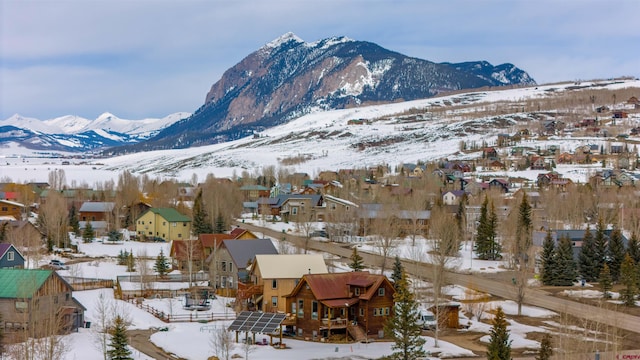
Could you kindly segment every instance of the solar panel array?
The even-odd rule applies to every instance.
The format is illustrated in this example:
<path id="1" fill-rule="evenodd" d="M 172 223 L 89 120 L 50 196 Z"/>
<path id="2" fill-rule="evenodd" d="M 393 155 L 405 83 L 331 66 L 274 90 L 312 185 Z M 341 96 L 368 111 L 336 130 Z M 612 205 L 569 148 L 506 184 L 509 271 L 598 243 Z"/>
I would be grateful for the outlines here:
<path id="1" fill-rule="evenodd" d="M 244 331 L 256 333 L 269 334 L 274 333 L 279 327 L 286 316 L 285 314 L 277 313 L 269 313 L 246 311 L 242 311 L 229 327 L 228 331 Z"/>

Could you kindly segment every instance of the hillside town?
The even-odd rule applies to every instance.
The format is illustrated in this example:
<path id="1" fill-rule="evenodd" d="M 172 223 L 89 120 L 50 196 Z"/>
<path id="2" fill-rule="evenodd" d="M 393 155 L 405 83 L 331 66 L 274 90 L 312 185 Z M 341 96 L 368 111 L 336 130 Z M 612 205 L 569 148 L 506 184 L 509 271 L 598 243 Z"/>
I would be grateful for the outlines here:
<path id="1" fill-rule="evenodd" d="M 516 302 L 518 316 L 540 288 L 555 294 L 559 289 L 591 287 L 602 295 L 587 304 L 630 316 L 640 316 L 636 301 L 640 279 L 640 211 L 636 181 L 640 178 L 638 153 L 634 139 L 638 128 L 620 120 L 639 114 L 640 104 L 634 96 L 612 110 L 604 106 L 595 108 L 593 119 L 540 121 L 540 128 L 519 129 L 480 144 L 460 142 L 460 152 L 479 155 L 468 160 L 434 161 L 319 170 L 316 174 L 289 171 L 287 167 L 268 166 L 227 178 L 208 177 L 185 182 L 120 172 L 117 180 L 94 186 L 67 183 L 64 167 L 49 171 L 47 182 L 17 183 L 6 177 L 0 185 L 0 307 L 3 343 L 9 355 L 36 348 L 39 340 L 76 332 L 101 319 L 84 316 L 95 304 L 82 303 L 73 295 L 94 289 L 108 289 L 115 300 L 137 305 L 163 323 L 232 321 L 218 340 L 216 351 L 238 340 L 238 334 L 245 331 L 245 344 L 257 344 L 256 334 L 268 335 L 263 344 L 286 349 L 287 339 L 324 343 L 399 342 L 393 331 L 406 331 L 420 348 L 420 339 L 456 338 L 456 331 L 466 331 L 478 310 L 475 300 L 454 298 L 443 291 L 447 285 L 457 285 L 454 274 L 472 274 L 474 270 L 453 265 L 466 249 L 473 261 L 497 261 L 505 276 L 494 280 L 514 291 L 505 297 Z M 121 250 L 110 258 L 127 271 L 112 278 L 82 276 L 73 264 L 97 261 L 81 250 L 99 242 Z M 620 351 L 633 349 L 633 330 L 618 327 L 607 340 L 591 339 L 589 345 L 571 349 L 569 340 L 555 344 L 555 352 L 585 354 L 594 349 Z M 528 148 L 526 140 L 562 134 L 597 134 L 606 140 L 562 152 L 558 146 Z M 147 304 L 149 300 L 181 298 L 180 306 L 188 315 L 159 310 Z M 574 181 L 555 170 L 562 165 L 588 170 L 587 182 Z M 121 320 L 108 319 L 103 310 L 101 331 L 113 333 Z M 156 253 L 133 251 L 133 244 L 167 246 Z M 224 316 L 211 311 L 215 298 L 228 299 Z M 504 314 L 499 307 L 485 323 L 498 326 Z M 506 295 L 481 291 L 479 282 L 467 291 L 478 291 L 479 297 Z M 538 334 L 536 353 L 551 340 Z M 587 320 L 573 314 L 566 324 L 583 324 Z M 406 243 L 415 251 L 409 256 L 397 250 Z M 535 170 L 535 180 L 517 175 Z M 492 349 L 476 350 L 474 355 L 484 355 Z M 364 122 L 352 122 L 351 126 L 369 126 Z M 429 248 L 414 247 L 424 241 Z M 410 320 L 399 321 L 401 313 Z"/>

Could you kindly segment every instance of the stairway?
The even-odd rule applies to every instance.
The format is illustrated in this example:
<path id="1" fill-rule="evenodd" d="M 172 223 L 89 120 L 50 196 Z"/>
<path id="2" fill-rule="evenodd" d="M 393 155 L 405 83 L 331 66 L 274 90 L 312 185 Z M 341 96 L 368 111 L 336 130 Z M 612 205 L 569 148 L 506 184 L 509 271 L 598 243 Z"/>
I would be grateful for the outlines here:
<path id="1" fill-rule="evenodd" d="M 364 330 L 361 326 L 357 325 L 348 324 L 347 327 L 349 334 L 356 342 L 362 342 L 367 340 L 367 338 L 366 334 Z"/>

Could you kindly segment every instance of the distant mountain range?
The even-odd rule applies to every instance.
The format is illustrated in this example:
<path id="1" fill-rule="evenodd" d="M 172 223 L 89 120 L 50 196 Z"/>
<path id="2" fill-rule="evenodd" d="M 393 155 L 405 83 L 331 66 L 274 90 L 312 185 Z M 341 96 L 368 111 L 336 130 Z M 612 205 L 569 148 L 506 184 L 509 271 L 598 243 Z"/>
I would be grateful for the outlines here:
<path id="1" fill-rule="evenodd" d="M 149 139 L 158 134 L 161 130 L 190 115 L 189 113 L 175 113 L 161 119 L 153 118 L 138 120 L 129 120 L 121 119 L 110 113 L 104 113 L 93 121 L 79 117 L 70 115 L 47 120 L 42 120 L 15 115 L 0 122 L 0 148 L 12 144 L 32 150 L 71 152 L 97 152 L 108 148 L 137 143 Z"/>
<path id="2" fill-rule="evenodd" d="M 161 119 L 123 120 L 107 113 L 92 121 L 72 116 L 67 116 L 41 122 L 16 116 L 0 122 L 0 144 L 14 141 L 27 148 L 86 152 L 103 150 L 110 155 L 161 149 L 185 148 L 218 143 L 241 138 L 315 112 L 428 98 L 455 90 L 511 85 L 534 85 L 535 81 L 524 71 L 511 64 L 494 66 L 485 61 L 458 63 L 438 63 L 410 57 L 388 50 L 369 42 L 352 40 L 345 37 L 334 37 L 310 43 L 305 42 L 292 33 L 287 33 L 253 52 L 223 74 L 222 78 L 212 85 L 203 105 L 192 114 L 180 113 Z"/>

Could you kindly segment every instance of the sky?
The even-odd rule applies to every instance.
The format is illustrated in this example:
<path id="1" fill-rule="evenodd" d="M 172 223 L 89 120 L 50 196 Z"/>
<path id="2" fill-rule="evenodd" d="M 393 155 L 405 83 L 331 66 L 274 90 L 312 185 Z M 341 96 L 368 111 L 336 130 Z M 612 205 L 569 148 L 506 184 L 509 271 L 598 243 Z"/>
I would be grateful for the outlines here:
<path id="1" fill-rule="evenodd" d="M 106 111 L 125 119 L 160 118 L 175 112 L 193 112 L 203 104 L 207 91 L 230 68 L 252 52 L 289 31 L 308 43 L 337 35 L 370 42 L 406 55 L 436 62 L 489 61 L 495 65 L 510 62 L 527 71 L 538 83 L 640 75 L 640 23 L 637 18 L 640 8 L 638 0 L 538 0 L 458 0 L 436 1 L 410 0 L 322 0 L 299 1 L 295 0 L 180 1 L 162 0 L 1 0 L 0 5 L 0 119 L 6 119 L 15 114 L 44 120 L 66 115 L 74 115 L 93 120 Z"/>

